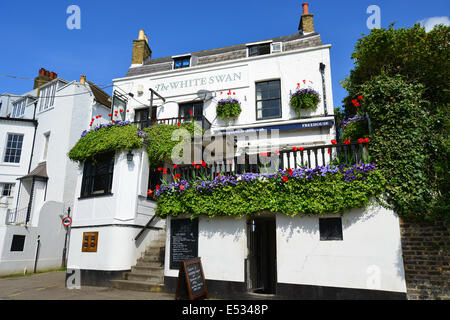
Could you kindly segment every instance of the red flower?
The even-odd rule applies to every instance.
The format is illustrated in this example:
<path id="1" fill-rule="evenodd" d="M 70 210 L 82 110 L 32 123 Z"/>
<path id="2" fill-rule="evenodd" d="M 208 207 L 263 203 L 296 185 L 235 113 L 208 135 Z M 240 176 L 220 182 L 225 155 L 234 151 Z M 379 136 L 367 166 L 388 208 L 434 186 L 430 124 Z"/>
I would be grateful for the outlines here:
<path id="1" fill-rule="evenodd" d="M 352 104 L 356 105 L 355 104 L 359 102 L 355 99 L 356 100 L 352 100 Z"/>
<path id="2" fill-rule="evenodd" d="M 304 148 L 302 147 L 298 149 L 302 152 L 304 151 Z"/>
<path id="3" fill-rule="evenodd" d="M 150 197 L 153 193 L 153 191 L 152 190 L 148 190 L 148 194 Z"/>
<path id="4" fill-rule="evenodd" d="M 289 178 L 285 176 L 282 178 L 283 182 L 288 182 L 289 180 Z"/>
<path id="5" fill-rule="evenodd" d="M 344 140 L 344 142 L 347 146 L 348 145 L 351 143 L 351 140 L 346 140 L 348 139 Z"/>
<path id="6" fill-rule="evenodd" d="M 177 167 L 179 166 L 175 164 L 173 167 L 175 169 L 179 168 Z"/>
<path id="7" fill-rule="evenodd" d="M 361 144 L 364 143 L 364 139 L 360 138 L 359 140 L 358 138 L 358 142 Z"/>
<path id="8" fill-rule="evenodd" d="M 360 103 L 358 102 L 354 104 L 356 106 L 354 107 L 359 107 L 360 105 Z"/>
<path id="9" fill-rule="evenodd" d="M 337 141 L 335 140 L 331 140 L 331 143 L 334 145 L 338 144 L 337 143 Z"/>
<path id="10" fill-rule="evenodd" d="M 121 109 L 120 111 L 122 114 L 123 110 L 123 109 Z"/>
<path id="11" fill-rule="evenodd" d="M 110 117 L 112 117 L 112 114 L 107 115 Z"/>
<path id="12" fill-rule="evenodd" d="M 163 168 L 158 168 L 159 173 L 160 172 L 163 171 Z"/>
<path id="13" fill-rule="evenodd" d="M 297 86 L 300 87 L 300 83 L 297 83 Z"/>
<path id="14" fill-rule="evenodd" d="M 306 80 L 303 80 L 303 83 L 306 84 Z"/>
<path id="15" fill-rule="evenodd" d="M 185 190 L 185 188 L 182 184 L 180 187 L 181 190 Z"/>
<path id="16" fill-rule="evenodd" d="M 168 174 L 168 170 L 166 169 L 164 169 L 163 172 L 164 175 Z"/>
<path id="17" fill-rule="evenodd" d="M 277 150 L 273 152 L 276 154 L 280 154 L 280 152 L 281 151 Z"/>
<path id="18" fill-rule="evenodd" d="M 131 110 L 127 110 L 127 113 L 131 112 L 129 111 Z"/>
<path id="19" fill-rule="evenodd" d="M 332 151 L 329 147 L 328 152 L 329 155 L 330 153 L 331 155 Z"/>
<path id="20" fill-rule="evenodd" d="M 219 179 L 222 178 L 221 174 L 219 174 L 218 177 Z"/>
<path id="21" fill-rule="evenodd" d="M 195 161 L 194 163 L 193 161 L 192 166 L 195 167 L 196 165 Z"/>
<path id="22" fill-rule="evenodd" d="M 203 160 L 201 163 L 202 167 L 206 167 L 207 165 Z"/>
<path id="23" fill-rule="evenodd" d="M 198 166 L 197 164 L 196 169 L 199 170 L 200 168 L 199 164 Z"/>
<path id="24" fill-rule="evenodd" d="M 359 101 L 363 100 L 363 96 L 361 94 L 359 97 L 358 95 L 358 100 L 361 100 Z"/>
<path id="25" fill-rule="evenodd" d="M 179 123 L 177 123 L 177 127 L 180 127 L 182 125 Z"/>
<path id="26" fill-rule="evenodd" d="M 156 190 L 160 190 L 160 186 L 158 184 L 155 188 Z"/>
<path id="27" fill-rule="evenodd" d="M 235 91 L 233 94 L 234 95 L 236 95 Z"/>
<path id="28" fill-rule="evenodd" d="M 189 113 L 192 117 L 193 114 L 193 111 L 191 110 L 190 109 Z"/>
<path id="29" fill-rule="evenodd" d="M 261 154 L 260 152 L 260 157 L 268 157 L 269 155 L 269 153 L 266 153 L 262 152 Z"/>
<path id="30" fill-rule="evenodd" d="M 296 151 L 294 152 L 298 151 L 298 148 L 297 147 L 293 147 L 293 151 Z"/>
<path id="31" fill-rule="evenodd" d="M 369 143 L 370 141 L 369 137 L 368 139 L 367 137 L 364 141 L 364 142 Z"/>
<path id="32" fill-rule="evenodd" d="M 291 177 L 293 175 L 293 171 L 290 167 L 288 170 L 287 168 L 287 172 Z"/>
<path id="33" fill-rule="evenodd" d="M 175 180 L 179 180 L 181 178 L 181 174 L 176 174 L 174 177 Z"/>

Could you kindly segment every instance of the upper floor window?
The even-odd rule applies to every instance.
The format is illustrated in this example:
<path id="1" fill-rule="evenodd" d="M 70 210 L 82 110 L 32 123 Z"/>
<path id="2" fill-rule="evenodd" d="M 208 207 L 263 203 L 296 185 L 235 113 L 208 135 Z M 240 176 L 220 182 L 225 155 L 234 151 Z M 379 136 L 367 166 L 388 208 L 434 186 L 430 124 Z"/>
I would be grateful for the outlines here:
<path id="1" fill-rule="evenodd" d="M 174 58 L 174 69 L 178 69 L 191 67 L 190 66 L 190 56 L 184 56 L 186 57 Z"/>
<path id="2" fill-rule="evenodd" d="M 27 103 L 28 98 L 25 98 L 13 103 L 12 117 L 14 118 L 18 118 L 23 116 L 25 112 L 25 108 Z"/>
<path id="3" fill-rule="evenodd" d="M 262 44 L 252 45 L 248 46 L 248 56 L 250 57 L 269 54 L 271 53 L 271 43 L 264 43 Z"/>
<path id="4" fill-rule="evenodd" d="M 256 83 L 256 102 L 257 120 L 276 118 L 280 118 L 282 114 L 281 113 L 281 89 L 280 80 L 275 80 L 273 81 L 268 81 Z"/>
<path id="5" fill-rule="evenodd" d="M 53 107 L 55 98 L 57 83 L 56 83 L 44 88 L 40 91 L 40 98 L 39 111 L 41 112 Z"/>
<path id="6" fill-rule="evenodd" d="M 85 162 L 84 167 L 83 178 L 82 183 L 81 198 L 103 195 L 111 194 L 112 189 L 112 185 L 114 165 L 114 154 L 107 154 L 97 159 L 96 158 L 96 162 L 90 161 Z"/>
<path id="7" fill-rule="evenodd" d="M 4 162 L 9 163 L 20 163 L 23 141 L 24 136 L 20 134 L 8 134 L 7 137 L 6 150 L 4 158 Z"/>
<path id="8" fill-rule="evenodd" d="M 6 183 L 2 184 L 0 184 L 0 190 L 1 194 L 0 195 L 3 196 L 10 197 L 13 193 L 14 184 Z"/>

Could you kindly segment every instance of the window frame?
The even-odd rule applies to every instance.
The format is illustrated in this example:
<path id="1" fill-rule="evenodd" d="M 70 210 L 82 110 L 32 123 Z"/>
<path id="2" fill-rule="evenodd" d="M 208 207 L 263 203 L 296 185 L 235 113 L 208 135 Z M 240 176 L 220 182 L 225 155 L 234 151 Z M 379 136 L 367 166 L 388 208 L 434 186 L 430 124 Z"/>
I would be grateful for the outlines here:
<path id="1" fill-rule="evenodd" d="M 3 163 L 19 165 L 22 159 L 22 155 L 24 138 L 24 134 L 18 133 L 7 133 L 6 137 L 5 150 L 2 160 L 3 160 Z M 21 137 L 21 145 L 20 149 L 17 148 L 17 146 L 13 148 L 12 146 L 8 148 L 9 138 L 11 136 L 16 136 Z M 17 156 L 17 150 L 21 150 L 20 151 L 20 153 L 18 157 L 18 161 L 7 161 L 7 157 L 11 159 L 11 154 L 8 155 L 8 150 L 16 150 L 14 156 L 15 159 Z M 16 143 L 20 142 L 17 139 Z M 11 141 L 12 144 L 15 141 Z"/>
<path id="2" fill-rule="evenodd" d="M 267 80 L 255 82 L 255 103 L 256 117 L 256 121 L 266 120 L 275 119 L 281 119 L 283 116 L 282 102 L 281 83 L 281 79 L 273 79 L 271 80 Z M 258 100 L 258 84 L 273 82 L 275 82 L 276 81 L 280 82 L 279 83 L 279 98 L 273 99 L 274 98 L 268 99 L 266 99 Z M 268 101 L 272 101 L 273 100 L 279 100 L 280 102 L 279 111 L 280 109 L 280 114 L 279 116 L 269 117 L 258 117 L 258 102 Z"/>
<path id="3" fill-rule="evenodd" d="M 25 109 L 27 105 L 28 98 L 26 97 L 24 98 L 19 100 L 12 103 L 13 107 L 12 112 L 11 114 L 12 118 L 21 118 L 23 117 L 25 113 Z"/>
<path id="4" fill-rule="evenodd" d="M 39 113 L 44 112 L 54 107 L 55 97 L 57 89 L 57 82 L 47 86 L 40 91 L 39 104 Z"/>
<path id="5" fill-rule="evenodd" d="M 319 218 L 319 231 L 320 241 L 343 241 L 343 229 L 342 218 L 340 217 L 333 217 L 329 218 Z M 330 227 L 330 223 L 333 221 L 338 222 L 338 226 L 339 230 L 338 235 L 330 234 L 329 230 L 328 229 L 326 233 L 324 229 L 326 227 Z M 333 226 L 333 228 L 335 227 L 337 226 Z"/>
<path id="6" fill-rule="evenodd" d="M 264 43 L 260 43 L 247 45 L 247 57 L 255 57 L 259 56 L 268 55 L 272 54 L 272 42 L 266 42 Z M 266 47 L 267 46 L 268 48 L 268 53 L 261 53 L 261 49 Z M 252 48 L 256 48 L 257 50 L 256 54 L 251 54 L 251 50 Z"/>
<path id="7" fill-rule="evenodd" d="M 86 161 L 84 164 L 82 182 L 81 186 L 80 199 L 92 198 L 95 197 L 108 196 L 112 195 L 112 187 L 114 175 L 115 154 L 109 153 L 96 160 L 96 164 L 92 161 Z M 103 180 L 104 189 L 94 190 L 96 183 L 96 179 L 106 178 L 108 179 L 106 185 Z M 97 171 L 100 163 L 105 166 L 108 166 L 107 171 L 109 172 L 99 174 Z"/>
<path id="8" fill-rule="evenodd" d="M 173 57 L 173 70 L 176 70 L 183 69 L 191 67 L 192 62 L 191 59 L 193 57 L 189 56 L 182 56 L 178 57 Z M 178 61 L 181 60 L 182 62 L 181 67 L 176 67 L 176 62 Z M 189 60 L 189 64 L 188 66 L 184 66 L 184 62 L 186 61 Z"/>
<path id="9" fill-rule="evenodd" d="M 11 197 L 13 193 L 15 185 L 14 183 L 1 183 L 2 189 L 1 187 L 1 192 L 0 196 L 3 197 Z M 5 192 L 6 190 L 8 194 L 5 194 Z M 6 187 L 9 186 L 9 188 Z"/>

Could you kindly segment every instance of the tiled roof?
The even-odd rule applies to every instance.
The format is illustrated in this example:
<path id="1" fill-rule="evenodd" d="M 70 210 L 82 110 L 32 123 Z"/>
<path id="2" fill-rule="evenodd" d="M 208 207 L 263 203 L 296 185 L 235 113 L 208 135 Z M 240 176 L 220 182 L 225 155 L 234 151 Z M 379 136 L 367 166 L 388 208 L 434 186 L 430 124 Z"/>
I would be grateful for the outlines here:
<path id="1" fill-rule="evenodd" d="M 245 58 L 247 56 L 246 52 L 247 44 L 240 44 L 232 46 L 195 52 L 190 54 L 192 56 L 197 58 L 198 60 L 196 65 L 203 65 L 216 62 L 229 61 Z M 321 39 L 318 33 L 314 33 L 306 35 L 299 33 L 294 33 L 296 34 L 258 41 L 259 42 L 270 41 L 283 43 L 283 51 L 289 51 L 301 48 L 313 47 L 322 45 Z M 141 67 L 133 67 L 128 70 L 127 77 L 149 74 L 164 71 L 172 70 L 172 56 L 148 60 Z"/>

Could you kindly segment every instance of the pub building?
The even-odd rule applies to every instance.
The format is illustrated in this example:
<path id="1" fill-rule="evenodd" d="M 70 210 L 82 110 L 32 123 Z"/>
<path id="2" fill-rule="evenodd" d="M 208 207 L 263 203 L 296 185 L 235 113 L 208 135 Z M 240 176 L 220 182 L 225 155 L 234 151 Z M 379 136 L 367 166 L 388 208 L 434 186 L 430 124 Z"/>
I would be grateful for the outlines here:
<path id="1" fill-rule="evenodd" d="M 300 215 L 292 218 L 286 215 L 263 213 L 259 216 L 237 219 L 233 217 L 200 217 L 192 221 L 189 215 L 162 219 L 155 216 L 156 202 L 147 196 L 148 187 L 156 183 L 144 149 L 119 152 L 109 160 L 110 185 L 100 190 L 85 190 L 87 175 L 81 165 L 77 188 L 86 194 L 75 199 L 68 268 L 81 269 L 81 285 L 109 285 L 120 289 L 176 292 L 180 261 L 200 257 L 211 296 L 240 299 L 259 296 L 288 299 L 406 298 L 406 289 L 401 248 L 398 216 L 392 211 L 376 206 L 354 209 L 339 215 L 306 216 Z M 224 148 L 231 145 L 234 151 L 233 158 L 296 148 L 308 150 L 327 145 L 336 137 L 330 58 L 331 45 L 323 43 L 315 28 L 308 4 L 304 3 L 298 30 L 292 34 L 266 40 L 154 59 L 145 31 L 140 30 L 138 39 L 133 41 L 132 64 L 125 77 L 114 80 L 113 120 L 129 120 L 139 127 L 179 123 L 193 117 L 210 136 L 234 137 L 224 140 Z M 320 100 L 316 110 L 302 110 L 300 115 L 290 106 L 290 97 L 299 88 L 309 88 L 320 94 Z M 242 111 L 236 119 L 222 120 L 216 113 L 218 101 L 228 97 L 239 100 Z M 311 152 L 310 166 L 329 164 L 320 153 Z M 164 168 L 171 168 L 173 163 L 168 162 Z M 283 163 L 285 170 L 289 163 Z"/>

